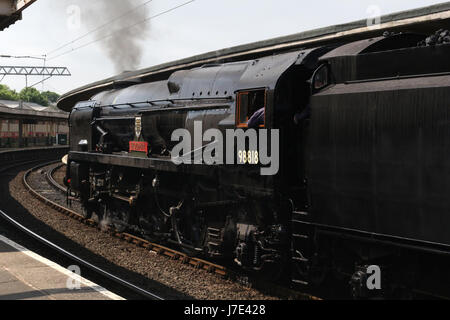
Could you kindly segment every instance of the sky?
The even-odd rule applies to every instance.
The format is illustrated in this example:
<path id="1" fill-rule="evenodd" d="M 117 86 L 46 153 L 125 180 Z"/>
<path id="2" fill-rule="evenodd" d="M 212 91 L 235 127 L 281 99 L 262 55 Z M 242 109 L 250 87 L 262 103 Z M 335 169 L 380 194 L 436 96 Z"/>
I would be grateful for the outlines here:
<path id="1" fill-rule="evenodd" d="M 368 18 L 374 12 L 374 8 L 382 15 L 447 2 L 428 0 L 328 0 L 314 1 L 292 0 L 196 0 L 191 3 L 152 19 L 129 30 L 137 37 L 136 42 L 141 50 L 141 55 L 133 65 L 132 69 L 139 69 L 199 54 L 242 44 L 283 36 L 327 26 Z M 69 43 L 120 15 L 120 10 L 124 10 L 118 2 L 124 0 L 106 0 L 107 6 L 102 6 L 106 1 L 94 0 L 39 0 L 24 11 L 22 20 L 0 33 L 0 55 L 35 56 L 41 57 L 47 54 L 46 66 L 63 66 L 69 68 L 72 77 L 55 77 L 35 87 L 40 90 L 49 90 L 62 94 L 79 87 L 114 75 L 121 72 L 111 58 L 112 55 L 121 57 L 131 52 L 132 47 L 110 38 L 92 43 L 91 42 L 111 33 L 107 28 L 92 33 L 78 41 Z M 148 4 L 139 8 L 139 16 L 127 16 L 107 26 L 118 29 L 138 23 L 140 18 L 154 16 L 182 4 L 188 0 L 153 0 Z M 12 59 L 0 58 L 0 66 L 23 65 L 43 66 L 44 61 L 36 59 Z M 6 76 L 1 83 L 19 91 L 25 86 L 25 77 Z M 112 41 L 117 45 L 114 52 L 107 51 L 105 44 Z M 29 86 L 40 81 L 42 77 L 29 77 L 28 82 Z M 133 7 L 143 4 L 147 0 L 129 0 Z M 55 49 L 67 43 L 71 44 L 58 51 L 50 53 Z M 70 50 L 69 54 L 57 56 Z M 84 45 L 81 49 L 70 51 Z"/>

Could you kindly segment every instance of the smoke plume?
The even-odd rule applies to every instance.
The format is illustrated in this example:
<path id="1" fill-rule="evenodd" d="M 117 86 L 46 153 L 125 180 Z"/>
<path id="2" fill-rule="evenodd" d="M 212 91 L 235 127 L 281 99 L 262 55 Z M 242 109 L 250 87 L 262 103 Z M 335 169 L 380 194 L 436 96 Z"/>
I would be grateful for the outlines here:
<path id="1" fill-rule="evenodd" d="M 115 69 L 118 73 L 125 71 L 134 70 L 139 67 L 144 50 L 144 41 L 148 35 L 148 21 L 137 24 L 149 16 L 149 5 L 139 6 L 145 1 L 141 0 L 97 0 L 93 1 L 82 1 L 82 19 L 88 26 L 90 30 L 95 28 L 108 21 L 115 20 L 110 24 L 97 32 L 93 35 L 94 40 L 107 36 L 107 38 L 96 43 L 102 48 L 108 58 L 113 62 Z M 127 13 L 129 13 L 121 19 L 115 19 Z M 138 6 L 138 10 L 132 10 Z M 137 25 L 130 28 L 133 24 Z M 114 35 L 109 37 L 112 33 Z"/>

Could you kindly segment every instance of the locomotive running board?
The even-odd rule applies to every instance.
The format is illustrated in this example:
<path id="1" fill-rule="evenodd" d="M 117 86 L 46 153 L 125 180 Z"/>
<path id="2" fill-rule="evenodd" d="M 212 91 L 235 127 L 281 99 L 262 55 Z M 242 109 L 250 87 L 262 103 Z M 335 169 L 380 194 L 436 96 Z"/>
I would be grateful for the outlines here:
<path id="1" fill-rule="evenodd" d="M 172 162 L 170 158 L 166 159 L 158 158 L 145 158 L 122 155 L 117 155 L 103 154 L 83 152 L 69 152 L 69 161 L 79 161 L 94 162 L 107 165 L 125 166 L 130 167 L 141 169 L 151 169 L 174 172 L 178 172 L 183 171 L 183 165 L 178 166 Z"/>
<path id="2" fill-rule="evenodd" d="M 213 166 L 202 164 L 192 164 L 188 165 L 184 164 L 177 165 L 169 158 L 149 158 L 135 157 L 128 155 L 119 155 L 72 151 L 70 152 L 68 161 L 95 163 L 106 165 L 116 166 L 163 172 L 183 173 L 209 177 L 224 174 L 221 170 L 232 170 L 234 169 L 224 166 Z M 272 188 L 254 186 L 252 190 L 252 194 L 259 196 L 271 196 L 273 192 Z M 242 189 L 246 191 L 247 186 L 245 186 L 234 184 L 227 184 L 237 190 Z"/>

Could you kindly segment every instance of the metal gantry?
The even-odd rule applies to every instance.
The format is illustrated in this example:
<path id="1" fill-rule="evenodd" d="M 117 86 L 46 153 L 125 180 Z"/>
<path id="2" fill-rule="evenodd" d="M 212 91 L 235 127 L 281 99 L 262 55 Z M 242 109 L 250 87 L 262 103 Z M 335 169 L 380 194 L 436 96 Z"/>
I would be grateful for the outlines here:
<path id="1" fill-rule="evenodd" d="M 41 67 L 33 66 L 0 66 L 0 75 L 12 75 L 35 76 L 71 76 L 71 74 L 66 67 L 45 67 L 39 66 Z"/>
<path id="2" fill-rule="evenodd" d="M 4 75 L 3 78 L 8 75 L 19 76 L 25 76 L 26 80 L 26 86 L 28 89 L 28 76 L 42 76 L 47 77 L 29 87 L 33 87 L 49 79 L 54 76 L 71 76 L 70 71 L 65 67 L 55 67 L 33 66 L 0 66 L 0 76 Z"/>

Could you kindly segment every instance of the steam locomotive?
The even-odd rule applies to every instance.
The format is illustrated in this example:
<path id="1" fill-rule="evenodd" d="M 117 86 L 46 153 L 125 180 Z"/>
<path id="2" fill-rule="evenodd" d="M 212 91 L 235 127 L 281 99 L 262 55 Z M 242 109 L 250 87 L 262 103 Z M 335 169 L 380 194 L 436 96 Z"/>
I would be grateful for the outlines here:
<path id="1" fill-rule="evenodd" d="M 70 115 L 70 149 L 65 183 L 83 204 L 85 216 L 105 221 L 119 230 L 133 230 L 152 240 L 174 243 L 190 254 L 232 262 L 246 270 L 289 282 L 308 290 L 320 287 L 330 278 L 339 279 L 358 298 L 380 296 L 391 297 L 408 296 L 417 292 L 450 298 L 450 197 L 450 163 L 447 158 L 450 153 L 450 44 L 421 45 L 427 36 L 419 34 L 404 33 L 283 53 L 246 61 L 205 65 L 198 68 L 174 72 L 168 79 L 154 82 L 117 84 L 116 88 L 102 92 L 76 105 Z M 202 123 L 201 134 L 211 129 L 226 135 L 228 129 L 238 133 L 231 138 L 244 137 L 246 142 L 226 152 L 232 163 L 198 161 L 194 155 L 211 147 L 212 140 L 201 136 L 189 142 L 193 151 L 175 155 L 173 151 L 179 142 L 173 139 L 175 130 L 183 129 L 193 137 L 199 134 L 196 124 Z M 264 116 L 257 129 L 277 133 L 276 144 L 258 137 L 256 151 L 249 141 L 252 136 L 249 119 L 262 109 Z M 257 153 L 264 143 L 269 144 L 268 153 L 279 156 L 278 170 L 272 175 L 263 175 Z M 373 265 L 380 271 L 381 286 L 369 287 Z M 191 160 L 177 164 L 176 155 Z"/>

